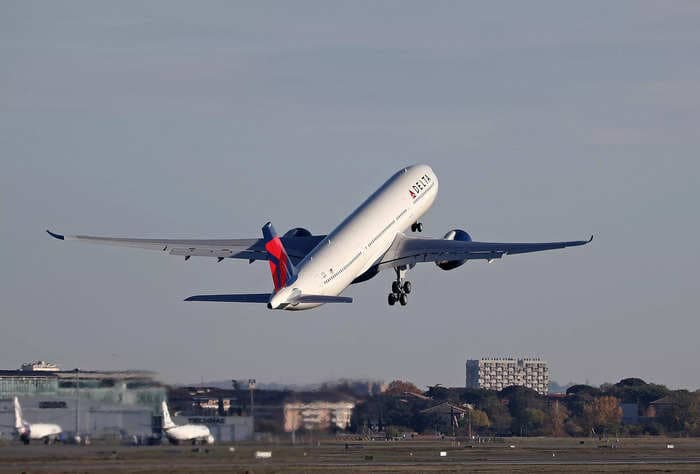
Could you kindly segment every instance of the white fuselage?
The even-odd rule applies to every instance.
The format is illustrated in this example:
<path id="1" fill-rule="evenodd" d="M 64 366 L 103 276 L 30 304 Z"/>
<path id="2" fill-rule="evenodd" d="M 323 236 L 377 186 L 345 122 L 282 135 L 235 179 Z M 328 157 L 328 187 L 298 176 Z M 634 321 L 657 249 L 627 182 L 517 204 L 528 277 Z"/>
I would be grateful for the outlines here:
<path id="1" fill-rule="evenodd" d="M 62 432 L 62 428 L 58 424 L 38 423 L 31 423 L 28 427 L 28 438 L 31 440 L 40 440 L 48 438 L 55 438 Z M 27 435 L 20 432 L 20 436 L 24 437 Z"/>
<path id="2" fill-rule="evenodd" d="M 438 179 L 428 165 L 415 165 L 399 171 L 386 182 L 312 250 L 299 264 L 297 278 L 275 294 L 269 303 L 272 308 L 282 308 L 285 302 L 297 291 L 306 294 L 337 296 L 358 277 L 374 266 L 390 247 L 397 235 L 419 220 L 434 202 L 438 191 Z M 296 310 L 308 309 L 320 305 L 316 303 L 301 303 L 283 309 Z"/>
<path id="3" fill-rule="evenodd" d="M 176 443 L 190 441 L 203 441 L 209 443 L 213 443 L 214 439 L 208 427 L 204 425 L 187 424 L 185 425 L 176 426 L 168 429 L 164 429 L 164 432 L 169 441 Z"/>

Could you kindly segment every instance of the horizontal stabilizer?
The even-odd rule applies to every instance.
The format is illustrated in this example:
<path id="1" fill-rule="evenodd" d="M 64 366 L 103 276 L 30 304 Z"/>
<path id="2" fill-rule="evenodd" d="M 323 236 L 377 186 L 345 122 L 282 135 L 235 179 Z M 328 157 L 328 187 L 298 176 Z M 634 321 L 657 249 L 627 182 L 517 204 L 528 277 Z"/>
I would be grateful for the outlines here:
<path id="1" fill-rule="evenodd" d="M 293 299 L 295 303 L 321 303 L 319 304 L 328 303 L 352 303 L 353 299 L 350 297 L 333 296 L 319 295 L 303 295 L 303 294 Z"/>
<path id="2" fill-rule="evenodd" d="M 272 294 L 268 293 L 263 293 L 261 294 L 231 294 L 209 295 L 197 295 L 186 298 L 184 301 L 199 301 L 222 302 L 231 302 L 254 303 L 268 303 Z"/>
<path id="3" fill-rule="evenodd" d="M 229 302 L 252 303 L 268 303 L 272 295 L 269 293 L 263 293 L 261 294 L 230 294 L 208 295 L 197 295 L 186 298 L 185 301 Z M 309 303 L 313 304 L 338 303 L 352 303 L 353 299 L 349 297 L 318 295 L 299 295 L 289 301 L 290 304 Z"/>

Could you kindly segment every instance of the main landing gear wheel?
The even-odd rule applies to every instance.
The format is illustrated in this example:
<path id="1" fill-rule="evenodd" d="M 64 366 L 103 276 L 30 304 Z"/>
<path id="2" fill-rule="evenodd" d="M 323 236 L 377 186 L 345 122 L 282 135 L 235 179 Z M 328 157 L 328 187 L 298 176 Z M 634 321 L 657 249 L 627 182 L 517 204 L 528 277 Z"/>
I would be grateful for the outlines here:
<path id="1" fill-rule="evenodd" d="M 411 224 L 411 228 L 412 232 L 422 232 L 423 228 L 423 224 L 419 222 L 418 222 Z"/>
<path id="2" fill-rule="evenodd" d="M 412 290 L 412 286 L 410 282 L 404 278 L 409 268 L 408 266 L 396 267 L 395 270 L 398 278 L 392 282 L 392 291 L 388 296 L 388 304 L 392 306 L 399 302 L 403 306 L 407 305 L 408 300 L 407 296 Z"/>
<path id="3" fill-rule="evenodd" d="M 398 295 L 394 293 L 390 293 L 388 296 L 388 304 L 391 306 L 395 305 L 398 299 Z"/>

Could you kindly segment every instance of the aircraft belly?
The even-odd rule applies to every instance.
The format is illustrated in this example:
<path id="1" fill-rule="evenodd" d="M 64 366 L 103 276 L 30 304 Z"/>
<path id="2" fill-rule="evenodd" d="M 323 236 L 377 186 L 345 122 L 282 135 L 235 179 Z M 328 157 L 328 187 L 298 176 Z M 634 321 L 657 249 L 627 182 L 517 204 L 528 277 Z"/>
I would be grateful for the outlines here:
<path id="1" fill-rule="evenodd" d="M 408 228 L 427 211 L 434 200 L 437 192 L 437 179 L 433 177 L 431 189 L 421 187 L 422 196 L 418 190 L 418 199 L 410 189 L 425 173 L 431 172 L 428 167 L 418 166 L 398 173 L 388 181 L 320 242 L 309 255 L 305 257 L 300 267 L 298 280 L 290 285 L 305 294 L 315 294 L 331 296 L 339 296 L 352 282 L 378 262 L 394 242 L 396 235 Z M 321 305 L 316 303 L 301 303 L 283 309 L 296 310 L 310 309 Z"/>

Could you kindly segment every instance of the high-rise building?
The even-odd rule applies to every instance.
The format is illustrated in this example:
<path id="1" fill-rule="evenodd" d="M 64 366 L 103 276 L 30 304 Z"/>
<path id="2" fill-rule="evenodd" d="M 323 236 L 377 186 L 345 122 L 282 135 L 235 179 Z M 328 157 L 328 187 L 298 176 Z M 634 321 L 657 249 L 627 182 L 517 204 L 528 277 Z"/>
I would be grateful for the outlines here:
<path id="1" fill-rule="evenodd" d="M 546 394 L 548 390 L 549 378 L 549 371 L 546 362 L 538 358 L 483 358 L 479 359 L 466 360 L 466 388 L 479 388 L 495 390 L 501 390 L 506 387 L 515 385 L 528 387 L 542 394 Z"/>

